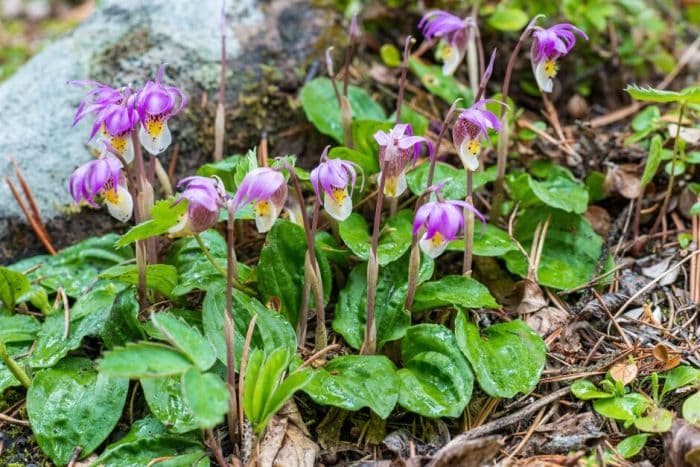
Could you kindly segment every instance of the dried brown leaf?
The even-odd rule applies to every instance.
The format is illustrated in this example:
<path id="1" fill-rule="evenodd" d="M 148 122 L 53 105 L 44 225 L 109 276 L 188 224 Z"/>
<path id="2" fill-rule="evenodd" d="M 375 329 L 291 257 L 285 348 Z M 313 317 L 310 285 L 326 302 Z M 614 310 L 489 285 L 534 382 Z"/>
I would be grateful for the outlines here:
<path id="1" fill-rule="evenodd" d="M 628 199 L 637 199 L 642 192 L 641 181 L 638 171 L 637 166 L 632 164 L 623 164 L 623 165 L 611 167 L 608 171 L 605 178 L 604 185 L 606 191 L 613 193 L 618 193 Z"/>
<path id="2" fill-rule="evenodd" d="M 595 232 L 604 237 L 608 236 L 612 220 L 610 214 L 602 207 L 594 205 L 590 205 L 584 216 L 591 224 Z"/>
<path id="3" fill-rule="evenodd" d="M 451 443 L 444 448 L 437 452 L 433 462 L 429 465 L 432 467 L 449 467 L 453 466 L 472 467 L 479 467 L 487 463 L 498 454 L 500 449 L 503 444 L 503 438 L 499 436 L 488 436 L 480 438 L 467 440 L 456 443 Z"/>
<path id="4" fill-rule="evenodd" d="M 690 467 L 700 465 L 700 428 L 694 426 L 681 419 L 674 419 L 671 430 L 664 435 L 664 448 L 667 467 Z"/>
<path id="5" fill-rule="evenodd" d="M 633 381 L 636 377 L 638 372 L 638 368 L 635 362 L 622 362 L 614 365 L 610 370 L 610 375 L 613 380 L 621 382 L 624 385 L 626 385 Z"/>

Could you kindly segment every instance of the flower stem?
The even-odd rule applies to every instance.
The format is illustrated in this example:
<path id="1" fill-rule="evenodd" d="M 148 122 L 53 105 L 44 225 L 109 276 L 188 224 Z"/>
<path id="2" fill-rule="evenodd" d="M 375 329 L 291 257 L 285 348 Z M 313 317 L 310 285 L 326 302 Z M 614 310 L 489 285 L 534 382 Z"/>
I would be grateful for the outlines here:
<path id="1" fill-rule="evenodd" d="M 227 372 L 227 383 L 229 394 L 229 410 L 227 416 L 229 434 L 232 441 L 237 439 L 238 425 L 237 393 L 236 389 L 235 372 L 235 341 L 232 291 L 234 278 L 237 278 L 236 269 L 235 238 L 234 220 L 235 214 L 233 203 L 229 202 L 227 205 L 228 212 L 227 229 L 227 263 L 226 286 L 226 312 L 224 318 L 224 330 L 226 346 Z"/>
<path id="2" fill-rule="evenodd" d="M 290 179 L 295 190 L 295 194 L 299 203 L 302 207 L 301 211 L 307 243 L 307 255 L 310 268 L 308 276 L 314 296 L 316 312 L 316 322 L 315 349 L 319 350 L 327 346 L 327 332 L 325 324 L 325 317 L 324 298 L 322 280 L 315 252 L 314 242 L 315 230 L 318 214 L 316 213 L 320 208 L 314 206 L 314 220 L 313 225 L 309 220 L 308 215 L 304 206 L 304 199 L 299 180 L 292 166 L 287 165 L 290 175 Z"/>
<path id="3" fill-rule="evenodd" d="M 509 129 L 507 108 L 502 106 L 500 116 L 502 128 L 498 141 L 497 150 L 497 177 L 495 181 L 493 199 L 491 211 L 492 212 L 491 219 L 495 221 L 500 217 L 500 210 L 505 198 L 504 189 L 504 182 L 507 160 L 507 153 L 510 129 Z M 524 43 L 531 31 L 534 20 L 524 29 L 511 55 L 507 66 L 502 89 L 502 102 L 506 104 L 509 94 L 510 83 L 516 59 Z"/>
<path id="4" fill-rule="evenodd" d="M 379 267 L 377 259 L 377 252 L 381 218 L 382 206 L 384 195 L 385 179 L 384 170 L 382 170 L 379 182 L 375 211 L 371 244 L 367 267 L 367 293 L 365 334 L 363 343 L 360 352 L 363 355 L 372 355 L 376 353 L 377 341 L 377 334 L 375 316 L 375 301 Z M 384 165 L 380 160 L 380 165 Z"/>
<path id="5" fill-rule="evenodd" d="M 134 153 L 135 167 L 136 195 L 134 211 L 135 211 L 135 221 L 138 224 L 146 220 L 150 207 L 147 209 L 147 200 L 148 184 L 142 151 L 137 129 L 133 129 L 131 134 Z M 149 243 L 148 240 L 138 240 L 136 243 L 136 257 L 138 276 L 138 282 L 137 286 L 140 309 L 140 314 L 144 316 L 148 306 L 147 293 L 147 273 L 148 247 Z M 151 197 L 151 202 L 153 198 L 152 191 L 152 187 L 150 187 Z"/>
<path id="6" fill-rule="evenodd" d="M 465 207 L 463 210 L 464 222 L 464 243 L 463 266 L 462 272 L 464 276 L 470 276 L 472 267 L 473 244 L 474 228 L 474 213 Z M 467 193 L 464 201 L 473 205 L 473 172 L 466 167 L 466 181 Z"/>
<path id="7" fill-rule="evenodd" d="M 427 189 L 432 185 L 434 176 L 435 166 L 439 152 L 440 147 L 443 139 L 447 131 L 452 115 L 456 109 L 457 103 L 462 99 L 457 99 L 452 105 L 448 111 L 443 122 L 436 144 L 436 146 L 430 161 L 429 171 L 426 186 Z"/>
<path id="8" fill-rule="evenodd" d="M 408 63 L 410 55 L 410 49 L 415 40 L 412 36 L 408 35 L 405 41 L 405 44 L 401 69 L 401 74 L 399 82 L 399 88 L 397 100 L 396 117 L 396 124 L 401 123 L 401 113 L 405 90 L 405 86 L 408 68 Z"/>
<path id="9" fill-rule="evenodd" d="M 25 388 L 29 388 L 31 385 L 31 380 L 27 374 L 17 362 L 8 354 L 4 341 L 0 340 L 0 359 L 15 377 Z"/>
<path id="10" fill-rule="evenodd" d="M 202 239 L 200 234 L 196 233 L 194 236 L 200 248 L 207 258 L 217 271 L 221 273 L 225 277 L 227 276 L 227 272 L 218 262 L 213 256 L 210 251 L 204 243 Z"/>
<path id="11" fill-rule="evenodd" d="M 225 98 L 226 64 L 226 21 L 224 8 L 222 4 L 221 19 L 221 53 L 220 83 L 218 94 L 218 100 L 215 118 L 215 132 L 214 130 L 215 144 L 213 158 L 214 161 L 220 161 L 223 157 L 223 147 L 225 128 Z"/>

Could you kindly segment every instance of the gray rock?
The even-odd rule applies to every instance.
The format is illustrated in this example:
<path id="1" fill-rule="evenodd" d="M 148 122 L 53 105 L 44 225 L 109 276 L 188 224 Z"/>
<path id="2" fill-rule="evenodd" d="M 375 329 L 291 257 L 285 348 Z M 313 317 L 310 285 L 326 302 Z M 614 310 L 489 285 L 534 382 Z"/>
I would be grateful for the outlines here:
<path id="1" fill-rule="evenodd" d="M 71 79 L 94 79 L 114 85 L 133 84 L 139 86 L 152 77 L 161 63 L 168 63 L 165 82 L 183 87 L 190 98 L 186 110 L 171 121 L 178 152 L 177 173 L 182 174 L 209 160 L 213 151 L 213 124 L 220 69 L 220 0 L 107 0 L 93 15 L 70 34 L 47 47 L 0 87 L 0 174 L 12 177 L 14 172 L 9 158 L 14 157 L 25 173 L 55 244 L 60 247 L 86 235 L 114 228 L 114 223 L 102 212 L 92 211 L 66 216 L 66 209 L 71 203 L 67 188 L 67 180 L 72 171 L 91 157 L 85 145 L 91 123 L 86 121 L 73 128 L 69 125 L 85 90 L 66 84 Z M 257 144 L 263 131 L 269 131 L 272 151 L 301 152 L 306 141 L 275 138 L 275 134 L 303 120 L 302 112 L 289 106 L 289 97 L 293 97 L 303 81 L 307 65 L 319 58 L 326 45 L 318 42 L 323 33 L 333 22 L 333 13 L 313 7 L 310 0 L 227 0 L 227 120 L 226 153 L 242 152 Z M 0 183 L 0 260 L 5 262 L 29 253 L 41 252 L 40 245 L 26 224 L 5 183 Z M 174 144 L 161 159 L 167 168 Z"/>

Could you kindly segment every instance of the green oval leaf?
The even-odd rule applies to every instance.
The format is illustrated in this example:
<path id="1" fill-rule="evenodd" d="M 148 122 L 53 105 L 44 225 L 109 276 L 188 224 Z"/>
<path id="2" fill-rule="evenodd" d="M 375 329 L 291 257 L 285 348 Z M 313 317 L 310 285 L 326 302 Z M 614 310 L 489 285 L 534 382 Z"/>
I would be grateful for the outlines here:
<path id="1" fill-rule="evenodd" d="M 150 264 L 146 266 L 146 283 L 148 288 L 156 291 L 168 297 L 172 297 L 172 291 L 177 283 L 177 272 L 176 267 L 168 264 Z M 130 265 L 120 265 L 114 266 L 102 272 L 99 277 L 103 279 L 109 279 L 126 283 L 132 285 L 137 285 L 139 281 L 138 265 L 132 264 Z"/>
<path id="2" fill-rule="evenodd" d="M 172 227 L 176 225 L 187 210 L 188 203 L 185 201 L 174 204 L 174 198 L 162 200 L 155 203 L 151 209 L 151 219 L 145 221 L 133 227 L 125 234 L 118 239 L 115 244 L 118 247 L 124 247 L 136 241 L 164 234 Z"/>
<path id="3" fill-rule="evenodd" d="M 185 401 L 198 422 L 200 428 L 206 429 L 214 427 L 223 421 L 224 416 L 228 411 L 228 400 L 229 396 L 227 385 L 217 376 L 211 373 L 202 374 L 196 368 L 192 368 L 182 375 L 182 384 Z"/>
<path id="4" fill-rule="evenodd" d="M 412 56 L 409 60 L 409 70 L 418 77 L 425 88 L 432 94 L 441 98 L 450 105 L 459 98 L 463 99 L 459 104 L 460 107 L 468 107 L 473 102 L 473 95 L 471 90 L 457 80 L 452 76 L 444 76 L 442 70 L 441 66 L 428 64 Z"/>
<path id="5" fill-rule="evenodd" d="M 330 79 L 324 77 L 314 79 L 306 83 L 302 89 L 300 95 L 301 103 L 307 118 L 320 132 L 333 138 L 342 144 L 344 140 L 340 109 Z M 387 117 L 383 109 L 361 88 L 350 84 L 348 88 L 348 98 L 352 109 L 353 119 L 368 119 L 383 120 Z"/>
<path id="6" fill-rule="evenodd" d="M 582 400 L 588 400 L 608 398 L 614 397 L 612 394 L 599 390 L 593 382 L 583 379 L 575 381 L 571 386 L 571 391 L 573 395 Z"/>
<path id="7" fill-rule="evenodd" d="M 628 437 L 621 441 L 615 448 L 616 450 L 623 458 L 628 459 L 633 457 L 638 454 L 642 450 L 645 445 L 647 440 L 650 435 L 648 434 L 636 434 Z"/>
<path id="8" fill-rule="evenodd" d="M 159 421 L 167 427 L 169 431 L 176 433 L 185 433 L 193 430 L 199 427 L 199 422 L 196 415 L 192 411 L 189 404 L 185 400 L 183 392 L 182 381 L 180 375 L 155 378 L 145 378 L 140 380 L 146 401 L 151 412 Z"/>
<path id="9" fill-rule="evenodd" d="M 377 259 L 380 266 L 384 266 L 400 258 L 410 248 L 412 241 L 412 225 L 413 215 L 412 211 L 406 209 L 400 211 L 395 215 L 389 218 L 381 230 L 377 250 Z M 368 225 L 363 216 L 353 212 L 347 219 L 339 224 L 339 233 L 343 241 L 358 258 L 367 261 L 371 245 L 371 238 Z"/>
<path id="10" fill-rule="evenodd" d="M 445 199 L 456 199 L 463 200 L 466 195 L 466 176 L 464 170 L 456 168 L 446 163 L 436 162 L 433 183 L 445 182 L 442 189 L 442 194 Z M 407 184 L 412 193 L 417 196 L 422 195 L 427 187 L 427 183 L 430 163 L 425 162 L 418 165 L 407 174 Z M 495 180 L 497 175 L 496 167 L 492 166 L 482 171 L 475 172 L 473 175 L 473 189 L 475 190 Z"/>
<path id="11" fill-rule="evenodd" d="M 387 132 L 393 127 L 393 122 L 388 122 L 383 119 L 379 120 L 364 120 L 360 119 L 352 121 L 351 130 L 354 147 L 359 151 L 367 156 L 376 163 L 376 171 L 372 166 L 372 173 L 379 172 L 379 164 L 378 160 L 379 146 L 374 138 L 374 134 L 379 130 Z"/>
<path id="12" fill-rule="evenodd" d="M 519 31 L 528 23 L 529 19 L 528 15 L 523 10 L 516 8 L 497 8 L 487 21 L 492 28 L 502 31 Z"/>
<path id="13" fill-rule="evenodd" d="M 643 88 L 636 85 L 628 85 L 625 90 L 635 99 L 643 101 L 664 103 L 669 102 L 681 102 L 693 104 L 700 104 L 700 86 L 691 86 L 686 88 L 679 92 L 675 91 L 657 90 L 649 87 Z"/>
<path id="14" fill-rule="evenodd" d="M 538 281 L 540 285 L 561 289 L 573 288 L 586 283 L 593 275 L 602 250 L 602 239 L 596 234 L 588 221 L 582 216 L 548 208 L 531 208 L 521 212 L 514 230 L 514 236 L 522 245 L 526 251 L 530 250 L 534 234 L 538 223 L 550 219 L 538 273 Z M 510 271 L 523 277 L 527 276 L 527 261 L 520 252 L 512 251 L 505 254 L 506 265 Z"/>
<path id="15" fill-rule="evenodd" d="M 262 349 L 266 352 L 270 352 L 277 348 L 285 348 L 292 354 L 296 348 L 296 338 L 295 331 L 285 317 L 264 306 L 257 300 L 235 289 L 232 292 L 233 305 L 236 364 L 238 369 L 248 327 L 253 315 L 257 315 L 256 325 L 251 342 L 251 349 Z M 202 309 L 203 331 L 216 350 L 217 357 L 222 363 L 226 364 L 226 346 L 224 336 L 224 315 L 226 308 L 226 299 L 225 286 L 221 284 L 214 284 L 206 293 Z"/>
<path id="16" fill-rule="evenodd" d="M 686 399 L 683 404 L 682 409 L 682 414 L 684 419 L 690 423 L 697 426 L 700 424 L 700 392 L 696 392 L 696 393 Z"/>
<path id="17" fill-rule="evenodd" d="M 531 177 L 527 177 L 529 186 L 535 196 L 546 205 L 568 212 L 581 214 L 587 211 L 588 205 L 588 193 L 584 185 L 565 177 L 557 177 L 543 181 L 538 181 Z"/>
<path id="18" fill-rule="evenodd" d="M 499 257 L 510 251 L 518 250 L 514 242 L 513 242 L 507 232 L 491 224 L 486 224 L 482 230 L 478 224 L 476 224 L 476 229 L 473 241 L 472 251 L 475 256 L 495 257 Z M 464 239 L 460 238 L 452 241 L 448 244 L 447 251 L 463 251 L 464 247 Z"/>
<path id="19" fill-rule="evenodd" d="M 23 274 L 9 269 L 5 267 L 0 267 L 0 299 L 8 310 L 13 310 L 16 302 L 23 295 L 29 291 L 30 287 L 29 279 Z"/>
<path id="20" fill-rule="evenodd" d="M 322 368 L 318 370 L 313 378 L 303 390 L 318 404 L 339 407 L 346 410 L 357 411 L 364 407 L 368 407 L 383 419 L 387 418 L 397 403 L 399 394 L 399 381 L 394 364 L 387 357 L 379 355 L 347 355 L 335 358 Z"/>
<path id="21" fill-rule="evenodd" d="M 384 343 L 403 337 L 405 331 L 410 325 L 410 315 L 403 309 L 407 290 L 408 260 L 409 252 L 403 258 L 379 269 L 375 303 L 375 317 L 377 329 L 377 344 L 379 349 Z M 367 263 L 358 264 L 351 272 L 345 287 L 340 293 L 333 320 L 333 329 L 342 336 L 351 347 L 357 349 L 361 347 L 364 336 L 366 317 L 367 279 Z M 433 274 L 433 260 L 422 257 L 418 283 L 425 281 Z"/>
<path id="22" fill-rule="evenodd" d="M 128 434 L 116 442 L 108 446 L 99 458 L 94 461 L 94 467 L 119 466 L 143 466 L 147 465 L 156 458 L 168 457 L 169 467 L 203 467 L 209 465 L 209 459 L 201 445 L 194 436 L 180 435 L 168 433 L 165 427 L 156 418 L 148 417 L 134 422 Z M 156 465 L 165 464 L 160 462 Z"/>
<path id="23" fill-rule="evenodd" d="M 304 285 L 304 267 L 307 247 L 306 238 L 303 228 L 289 221 L 279 220 L 268 233 L 266 242 L 261 251 L 256 274 L 261 278 L 257 285 L 263 301 L 267 302 L 273 298 L 279 299 L 282 313 L 294 327 L 298 323 Z M 319 245 L 315 245 L 315 252 L 322 278 L 324 293 L 324 299 L 327 303 L 330 296 L 332 278 L 328 261 Z M 311 294 L 311 310 L 314 306 L 313 294 Z"/>
<path id="24" fill-rule="evenodd" d="M 473 386 L 473 375 L 465 358 L 459 350 L 454 336 L 450 330 L 443 326 L 435 324 L 419 324 L 408 329 L 402 343 L 402 358 L 405 366 L 397 372 L 401 381 L 399 404 L 407 410 L 428 417 L 455 417 L 460 416 L 470 399 Z"/>
<path id="25" fill-rule="evenodd" d="M 662 139 L 660 135 L 655 135 L 651 140 L 649 152 L 641 180 L 642 187 L 646 187 L 652 180 L 658 169 L 661 162 L 662 148 Z"/>
<path id="26" fill-rule="evenodd" d="M 41 325 L 34 316 L 24 315 L 6 315 L 0 314 L 0 341 L 6 344 L 21 342 L 33 341 Z"/>
<path id="27" fill-rule="evenodd" d="M 417 288 L 412 311 L 417 312 L 448 306 L 452 306 L 457 309 L 482 308 L 499 308 L 487 287 L 470 277 L 452 275 L 442 277 L 440 280 L 423 283 Z"/>
<path id="28" fill-rule="evenodd" d="M 149 342 L 129 343 L 126 347 L 116 348 L 105 353 L 100 363 L 100 370 L 107 375 L 118 377 L 124 377 L 132 379 L 145 378 L 151 378 L 182 374 L 192 367 L 192 363 L 186 357 L 176 350 L 166 345 Z"/>
<path id="29" fill-rule="evenodd" d="M 519 392 L 525 394 L 533 390 L 538 383 L 546 361 L 546 345 L 540 336 L 533 332 L 527 324 L 520 320 L 492 325 L 483 330 L 483 339 L 476 325 L 468 321 L 464 313 L 460 312 L 455 321 L 455 334 L 459 348 L 469 361 L 483 390 L 492 397 L 512 398 Z"/>
<path id="30" fill-rule="evenodd" d="M 604 417 L 612 418 L 616 420 L 628 421 L 632 421 L 641 416 L 641 415 L 652 403 L 645 397 L 638 393 L 631 393 L 623 396 L 594 400 L 593 405 L 594 410 Z"/>
<path id="31" fill-rule="evenodd" d="M 671 429 L 673 418 L 673 413 L 666 409 L 659 407 L 654 407 L 645 417 L 635 418 L 634 423 L 635 427 L 641 431 L 653 433 L 663 433 Z"/>
<path id="32" fill-rule="evenodd" d="M 56 464 L 63 465 L 68 463 L 75 448 L 82 447 L 81 458 L 87 457 L 105 440 L 121 417 L 127 394 L 129 384 L 126 378 L 112 378 L 96 371 L 92 361 L 82 358 L 70 358 L 58 363 L 55 367 L 41 371 L 35 376 L 27 393 L 27 408 L 33 432 L 41 448 Z"/>
<path id="33" fill-rule="evenodd" d="M 190 359 L 201 371 L 206 371 L 216 362 L 216 354 L 210 342 L 195 328 L 191 326 L 181 319 L 168 312 L 152 313 L 151 319 L 156 328 L 162 332 L 170 344 L 174 346 Z"/>
<path id="34" fill-rule="evenodd" d="M 681 365 L 671 370 L 664 374 L 665 380 L 661 395 L 662 397 L 668 393 L 674 390 L 682 387 L 700 383 L 700 369 L 695 368 L 688 365 Z"/>

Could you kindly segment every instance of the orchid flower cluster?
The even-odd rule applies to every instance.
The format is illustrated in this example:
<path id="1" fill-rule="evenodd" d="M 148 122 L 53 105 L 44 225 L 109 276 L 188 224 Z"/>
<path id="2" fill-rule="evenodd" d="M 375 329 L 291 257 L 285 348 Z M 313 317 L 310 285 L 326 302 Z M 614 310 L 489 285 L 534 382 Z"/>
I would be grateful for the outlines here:
<path id="1" fill-rule="evenodd" d="M 142 89 L 135 89 L 129 86 L 116 88 L 94 81 L 72 81 L 71 84 L 88 87 L 88 91 L 79 106 L 73 121 L 73 126 L 89 116 L 94 116 L 88 142 L 99 135 L 104 147 L 98 159 L 87 163 L 77 169 L 70 178 L 69 182 L 71 195 L 77 204 L 84 200 L 96 208 L 100 200 L 106 204 L 111 215 L 124 223 L 131 218 L 134 204 L 127 180 L 122 172 L 134 159 L 136 151 L 141 150 L 133 145 L 136 139 L 153 156 L 160 154 L 170 145 L 172 138 L 167 121 L 182 110 L 188 101 L 185 95 L 178 87 L 163 85 L 164 65 L 157 72 L 155 81 L 148 81 Z M 138 138 L 133 137 L 138 130 Z"/>
<path id="2" fill-rule="evenodd" d="M 528 27 L 528 31 L 532 33 L 533 39 L 530 58 L 535 79 L 541 91 L 551 93 L 553 88 L 553 79 L 558 75 L 558 60 L 568 54 L 575 47 L 577 34 L 588 41 L 588 37 L 583 31 L 568 23 L 559 23 L 547 29 L 532 25 Z M 463 19 L 450 13 L 439 10 L 429 11 L 423 18 L 418 25 L 427 39 L 440 38 L 445 42 L 441 58 L 444 62 L 443 75 L 452 75 L 463 59 L 467 50 L 467 39 L 470 29 L 475 27 L 474 20 L 470 17 Z"/>

